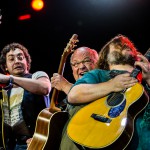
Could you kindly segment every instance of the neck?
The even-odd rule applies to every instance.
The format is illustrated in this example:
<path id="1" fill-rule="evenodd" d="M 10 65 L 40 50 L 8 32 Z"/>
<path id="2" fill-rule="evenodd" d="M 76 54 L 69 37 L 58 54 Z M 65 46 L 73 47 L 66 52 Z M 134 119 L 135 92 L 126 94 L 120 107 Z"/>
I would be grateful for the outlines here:
<path id="1" fill-rule="evenodd" d="M 132 72 L 133 68 L 133 66 L 127 65 L 110 65 L 109 69 L 110 67 L 110 70 L 124 70 L 130 72 Z"/>

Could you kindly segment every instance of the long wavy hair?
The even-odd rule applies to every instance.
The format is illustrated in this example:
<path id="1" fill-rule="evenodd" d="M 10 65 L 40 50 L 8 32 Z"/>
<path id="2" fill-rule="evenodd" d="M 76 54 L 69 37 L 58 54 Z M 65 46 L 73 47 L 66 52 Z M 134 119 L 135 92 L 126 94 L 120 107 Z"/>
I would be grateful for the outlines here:
<path id="1" fill-rule="evenodd" d="M 120 34 L 118 35 L 113 38 L 107 43 L 106 43 L 100 51 L 99 54 L 99 59 L 97 65 L 96 69 L 97 68 L 103 69 L 105 70 L 109 70 L 109 65 L 107 59 L 109 53 L 110 45 L 114 45 L 115 47 L 120 49 L 123 50 L 124 46 L 128 47 L 132 50 L 135 55 L 136 56 L 138 52 L 134 45 L 134 43 L 130 40 L 129 39 L 129 38 L 123 35 Z"/>

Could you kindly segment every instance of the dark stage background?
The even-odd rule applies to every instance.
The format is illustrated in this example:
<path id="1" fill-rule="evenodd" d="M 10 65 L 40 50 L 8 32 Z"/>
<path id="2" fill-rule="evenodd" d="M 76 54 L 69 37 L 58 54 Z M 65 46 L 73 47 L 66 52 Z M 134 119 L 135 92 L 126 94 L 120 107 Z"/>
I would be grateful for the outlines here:
<path id="1" fill-rule="evenodd" d="M 79 43 L 77 43 L 77 47 L 84 46 L 90 47 L 99 51 L 104 44 L 114 36 L 118 34 L 123 34 L 127 36 L 134 42 L 136 47 L 144 54 L 150 46 L 150 0 L 44 0 L 45 4 L 43 10 L 37 12 L 33 10 L 30 5 L 31 0 L 0 0 L 0 7 L 2 10 L 3 19 L 2 17 L 2 23 L 0 26 L 0 50 L 7 44 L 13 42 L 18 42 L 22 44 L 28 48 L 32 58 L 32 63 L 31 72 L 34 72 L 38 70 L 42 70 L 48 73 L 49 76 L 51 77 L 54 72 L 57 72 L 61 56 L 69 40 L 73 34 L 78 34 Z M 72 75 L 71 69 L 69 65 L 69 59 L 68 57 L 64 73 L 64 75 L 70 82 L 74 82 Z M 19 15 L 31 14 L 31 19 L 20 21 L 18 19 Z M 66 95 L 62 95 L 60 99 L 61 99 Z"/>

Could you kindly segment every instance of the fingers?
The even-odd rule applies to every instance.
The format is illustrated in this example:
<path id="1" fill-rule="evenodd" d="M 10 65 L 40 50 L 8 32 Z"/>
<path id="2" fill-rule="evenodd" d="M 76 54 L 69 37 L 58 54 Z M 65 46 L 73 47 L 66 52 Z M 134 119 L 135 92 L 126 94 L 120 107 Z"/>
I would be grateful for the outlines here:
<path id="1" fill-rule="evenodd" d="M 117 91 L 121 91 L 130 87 L 134 86 L 138 81 L 136 78 L 131 77 L 129 73 L 125 73 L 127 74 L 122 74 L 115 77 L 113 82 L 115 83 L 114 86 L 115 89 L 113 90 Z"/>
<path id="2" fill-rule="evenodd" d="M 147 63 L 143 64 L 143 71 L 145 72 L 149 72 L 150 70 L 150 64 L 149 63 L 145 64 Z"/>
<path id="3" fill-rule="evenodd" d="M 135 85 L 137 82 L 137 80 L 134 81 L 130 80 L 130 81 L 124 84 L 124 86 L 126 89 L 131 87 Z"/>
<path id="4" fill-rule="evenodd" d="M 58 90 L 62 90 L 63 83 L 63 79 L 62 75 L 58 74 L 59 73 L 55 73 L 54 73 L 52 78 L 51 76 L 51 83 L 52 87 L 57 89 Z"/>
<path id="5" fill-rule="evenodd" d="M 58 79 L 59 75 L 58 73 L 54 73 L 52 77 L 51 78 L 51 82 L 54 82 Z"/>
<path id="6" fill-rule="evenodd" d="M 138 57 L 139 59 L 140 57 L 140 62 L 147 62 L 148 63 L 149 62 L 147 58 L 145 56 L 141 55 L 137 55 Z"/>
<path id="7" fill-rule="evenodd" d="M 150 65 L 148 59 L 146 57 L 142 55 L 138 55 L 138 56 L 140 59 L 140 61 L 136 61 L 135 64 L 135 66 L 137 66 L 141 67 L 143 71 L 149 71 L 150 69 Z"/>
<path id="8" fill-rule="evenodd" d="M 131 77 L 129 78 L 128 78 L 122 81 L 122 84 L 123 88 L 129 88 L 135 85 L 138 81 L 137 79 Z"/>
<path id="9" fill-rule="evenodd" d="M 28 147 L 32 139 L 33 138 L 30 138 L 26 140 L 27 146 Z"/>
<path id="10" fill-rule="evenodd" d="M 59 76 L 59 74 L 57 73 L 53 73 L 53 77 Z"/>
<path id="11" fill-rule="evenodd" d="M 52 87 L 55 87 L 57 82 L 57 73 L 54 73 L 52 77 L 51 78 L 51 83 Z"/>
<path id="12" fill-rule="evenodd" d="M 141 68 L 143 72 L 149 72 L 150 70 L 150 63 L 146 60 L 143 62 L 135 62 L 135 66 L 139 66 Z"/>
<path id="13" fill-rule="evenodd" d="M 51 83 L 52 87 L 56 87 L 57 83 L 59 82 L 57 78 L 55 77 L 51 77 Z"/>

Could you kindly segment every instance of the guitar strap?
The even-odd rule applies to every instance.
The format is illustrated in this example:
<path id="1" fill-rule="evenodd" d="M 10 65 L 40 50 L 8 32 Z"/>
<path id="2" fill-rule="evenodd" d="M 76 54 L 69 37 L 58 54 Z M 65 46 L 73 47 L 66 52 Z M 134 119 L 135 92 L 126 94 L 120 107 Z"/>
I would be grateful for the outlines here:
<path id="1" fill-rule="evenodd" d="M 67 97 L 64 99 L 55 106 L 61 109 L 61 111 L 67 110 L 66 109 L 66 107 L 68 103 L 67 98 Z"/>
<path id="2" fill-rule="evenodd" d="M 5 148 L 4 135 L 4 117 L 2 109 L 3 98 L 2 93 L 2 89 L 0 89 L 0 107 L 1 111 L 0 109 L 1 113 L 0 116 L 1 114 L 0 118 L 1 116 L 1 127 L 0 131 L 1 137 L 0 146 L 0 150 L 4 150 Z"/>
<path id="3" fill-rule="evenodd" d="M 140 70 L 138 70 L 136 71 L 135 69 L 134 72 L 131 73 L 131 76 L 136 77 L 138 80 L 140 84 L 142 81 L 142 73 L 138 71 Z M 128 71 L 122 71 L 116 70 L 112 70 L 110 73 L 110 77 L 113 78 L 118 75 L 125 73 L 128 73 Z"/>
<path id="4" fill-rule="evenodd" d="M 116 76 L 121 74 L 128 73 L 128 71 L 124 71 L 116 70 L 111 70 L 109 74 L 110 76 L 110 78 L 114 78 Z"/>

